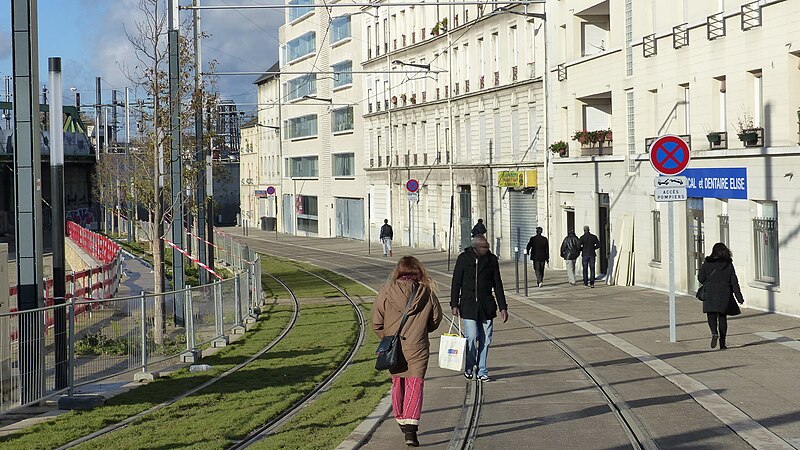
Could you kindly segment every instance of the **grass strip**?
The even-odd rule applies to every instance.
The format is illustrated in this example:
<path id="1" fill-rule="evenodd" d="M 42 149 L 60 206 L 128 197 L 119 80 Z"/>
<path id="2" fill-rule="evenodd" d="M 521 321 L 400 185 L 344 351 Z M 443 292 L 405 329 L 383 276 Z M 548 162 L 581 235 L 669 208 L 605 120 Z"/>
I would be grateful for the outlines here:
<path id="1" fill-rule="evenodd" d="M 262 258 L 262 271 L 271 273 L 282 280 L 293 289 L 297 298 L 312 298 L 337 297 L 341 295 L 336 289 L 323 281 L 312 277 L 305 273 L 297 270 L 299 268 L 312 272 L 327 279 L 341 287 L 353 298 L 368 297 L 370 305 L 375 292 L 370 289 L 350 279 L 316 266 L 279 257 L 269 255 Z M 284 289 L 274 281 L 267 282 L 265 276 L 265 291 L 269 297 L 271 291 L 279 293 Z"/>
<path id="2" fill-rule="evenodd" d="M 377 371 L 374 367 L 375 360 L 374 351 L 378 343 L 377 336 L 368 329 L 364 347 L 357 354 L 353 362 L 347 369 L 332 385 L 330 389 L 286 424 L 275 434 L 252 446 L 255 449 L 299 449 L 306 450 L 335 448 L 370 414 L 385 395 L 390 385 L 388 371 Z M 365 305 L 365 316 L 370 317 L 370 305 Z"/>
<path id="3" fill-rule="evenodd" d="M 332 371 L 347 354 L 358 330 L 351 305 L 338 301 L 334 304 L 328 303 L 304 304 L 297 324 L 290 334 L 271 351 L 241 370 L 200 392 L 152 414 L 124 429 L 81 445 L 80 449 L 127 449 L 142 448 L 143 444 L 148 448 L 184 448 L 223 449 L 285 410 L 307 393 Z"/>
<path id="4" fill-rule="evenodd" d="M 245 338 L 232 344 L 216 354 L 203 359 L 203 363 L 211 365 L 213 369 L 200 373 L 190 373 L 186 368 L 150 383 L 111 398 L 107 401 L 105 406 L 89 411 L 73 411 L 62 415 L 54 420 L 35 425 L 15 434 L 0 437 L 0 446 L 4 449 L 49 449 L 57 447 L 143 411 L 155 405 L 175 397 L 186 391 L 203 383 L 236 365 L 273 341 L 285 327 L 291 316 L 292 307 L 286 305 L 272 305 L 265 308 L 259 320 Z"/>

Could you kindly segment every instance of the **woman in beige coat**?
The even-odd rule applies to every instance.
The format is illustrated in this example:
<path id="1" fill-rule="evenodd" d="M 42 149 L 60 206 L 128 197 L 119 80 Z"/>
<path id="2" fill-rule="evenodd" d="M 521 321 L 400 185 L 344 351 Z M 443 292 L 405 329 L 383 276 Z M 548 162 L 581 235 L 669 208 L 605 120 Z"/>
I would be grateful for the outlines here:
<path id="1" fill-rule="evenodd" d="M 373 328 L 379 338 L 397 333 L 406 306 L 415 286 L 417 290 L 408 312 L 408 318 L 400 334 L 400 351 L 398 367 L 391 370 L 392 386 L 392 400 L 394 416 L 405 436 L 405 443 L 410 446 L 418 446 L 417 433 L 422 404 L 424 379 L 428 363 L 430 344 L 428 334 L 436 330 L 442 319 L 442 310 L 438 299 L 433 291 L 434 283 L 420 261 L 413 257 L 407 256 L 400 259 L 387 284 L 382 287 L 375 300 L 372 311 Z"/>

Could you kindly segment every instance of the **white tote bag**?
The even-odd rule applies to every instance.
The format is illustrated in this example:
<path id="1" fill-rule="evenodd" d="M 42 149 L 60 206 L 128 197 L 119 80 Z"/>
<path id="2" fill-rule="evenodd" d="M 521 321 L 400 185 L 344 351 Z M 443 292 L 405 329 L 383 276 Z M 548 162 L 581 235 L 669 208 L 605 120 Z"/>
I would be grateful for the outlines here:
<path id="1" fill-rule="evenodd" d="M 440 369 L 441 368 L 457 371 L 462 371 L 465 364 L 466 340 L 460 333 L 460 326 L 456 325 L 458 334 L 452 334 L 453 324 L 459 319 L 451 320 L 451 324 L 447 334 L 443 334 L 440 339 L 439 353 L 438 360 Z"/>

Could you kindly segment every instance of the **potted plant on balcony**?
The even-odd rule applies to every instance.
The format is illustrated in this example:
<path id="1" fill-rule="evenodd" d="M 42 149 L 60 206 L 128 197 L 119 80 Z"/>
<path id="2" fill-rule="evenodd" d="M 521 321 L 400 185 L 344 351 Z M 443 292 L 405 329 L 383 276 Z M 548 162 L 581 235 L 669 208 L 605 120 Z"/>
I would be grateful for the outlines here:
<path id="1" fill-rule="evenodd" d="M 723 133 L 714 131 L 715 132 L 711 132 L 707 133 L 707 139 L 710 145 L 713 146 L 719 146 L 721 143 L 722 138 L 722 134 Z"/>
<path id="2" fill-rule="evenodd" d="M 416 93 L 412 93 L 411 97 L 410 99 L 412 104 L 416 104 L 417 100 L 416 95 Z"/>
<path id="3" fill-rule="evenodd" d="M 576 131 L 571 139 L 577 141 L 583 146 L 586 147 L 594 146 L 593 145 L 599 143 L 599 136 L 597 131 L 590 131 L 585 130 L 581 131 Z"/>
<path id="4" fill-rule="evenodd" d="M 755 126 L 753 117 L 750 113 L 746 112 L 739 116 L 736 123 L 737 135 L 740 140 L 747 146 L 753 146 L 758 144 L 758 131 Z"/>
<path id="5" fill-rule="evenodd" d="M 391 100 L 392 104 L 397 105 L 398 100 L 397 97 L 398 96 L 392 96 Z"/>
<path id="6" fill-rule="evenodd" d="M 613 139 L 612 129 L 604 129 L 602 130 L 598 130 L 596 131 L 597 135 L 597 141 L 602 147 L 604 142 L 611 142 Z"/>
<path id="7" fill-rule="evenodd" d="M 552 143 L 549 148 L 552 153 L 558 153 L 560 157 L 565 157 L 568 153 L 568 145 L 565 141 L 562 140 Z"/>

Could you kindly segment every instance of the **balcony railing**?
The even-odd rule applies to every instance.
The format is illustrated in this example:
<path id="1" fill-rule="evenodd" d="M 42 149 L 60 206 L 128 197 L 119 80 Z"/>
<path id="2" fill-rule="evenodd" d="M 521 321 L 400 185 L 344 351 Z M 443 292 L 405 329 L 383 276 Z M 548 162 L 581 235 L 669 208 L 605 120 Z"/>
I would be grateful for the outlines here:
<path id="1" fill-rule="evenodd" d="M 464 89 L 465 93 L 469 93 L 470 89 L 470 85 L 469 80 L 465 80 L 464 83 Z"/>
<path id="2" fill-rule="evenodd" d="M 479 89 L 484 89 L 485 87 L 485 76 L 483 75 L 481 75 L 479 79 Z"/>
<path id="3" fill-rule="evenodd" d="M 709 149 L 713 150 L 720 149 L 728 149 L 728 133 L 724 131 L 720 132 L 711 132 L 706 135 L 707 139 L 709 143 Z"/>
<path id="4" fill-rule="evenodd" d="M 558 80 L 560 82 L 567 80 L 567 69 L 566 65 L 562 63 L 557 66 Z"/>
<path id="5" fill-rule="evenodd" d="M 422 102 L 426 102 L 426 91 L 422 91 L 421 94 L 421 100 Z"/>
<path id="6" fill-rule="evenodd" d="M 684 23 L 673 27 L 673 48 L 678 49 L 689 45 L 689 41 L 688 24 Z"/>
<path id="7" fill-rule="evenodd" d="M 494 73 L 494 86 L 499 86 L 500 82 L 500 73 L 501 72 L 497 71 L 495 72 Z"/>
<path id="8" fill-rule="evenodd" d="M 752 128 L 743 130 L 738 133 L 737 136 L 744 145 L 744 147 L 764 147 L 764 129 L 760 127 L 757 128 Z"/>
<path id="9" fill-rule="evenodd" d="M 714 40 L 725 36 L 726 32 L 725 18 L 723 13 L 718 13 L 707 17 L 707 40 Z"/>
<path id="10" fill-rule="evenodd" d="M 518 79 L 518 66 L 512 66 L 512 82 L 516 82 Z"/>
<path id="11" fill-rule="evenodd" d="M 755 1 L 748 3 L 741 6 L 741 27 L 742 31 L 746 31 L 758 27 L 762 26 L 762 19 L 760 1 Z"/>
<path id="12" fill-rule="evenodd" d="M 657 54 L 657 42 L 655 34 L 651 34 L 643 37 L 643 57 L 646 58 L 654 56 Z"/>
<path id="13" fill-rule="evenodd" d="M 458 82 L 457 81 L 454 85 L 454 95 L 457 96 L 460 94 L 460 87 Z"/>
<path id="14" fill-rule="evenodd" d="M 533 62 L 529 62 L 528 64 L 528 68 L 529 78 L 531 79 L 535 78 L 536 75 L 535 70 L 535 63 Z"/>
<path id="15" fill-rule="evenodd" d="M 414 31 L 412 31 L 411 36 L 411 43 L 412 45 L 416 43 L 416 32 Z"/>
<path id="16" fill-rule="evenodd" d="M 655 140 L 659 138 L 657 137 L 649 137 L 645 139 L 645 153 L 649 153 L 650 147 Z M 691 145 L 691 136 L 689 135 L 678 135 L 679 139 L 680 138 L 686 142 L 689 147 L 692 148 Z"/>

